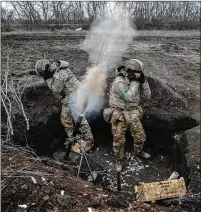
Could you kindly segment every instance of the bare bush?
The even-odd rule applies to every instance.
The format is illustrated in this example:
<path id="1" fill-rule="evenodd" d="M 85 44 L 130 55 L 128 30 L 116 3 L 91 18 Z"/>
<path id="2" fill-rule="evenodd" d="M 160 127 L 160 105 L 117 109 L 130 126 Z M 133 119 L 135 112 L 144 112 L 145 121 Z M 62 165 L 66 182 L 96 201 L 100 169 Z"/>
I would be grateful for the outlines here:
<path id="1" fill-rule="evenodd" d="M 14 135 L 13 124 L 13 119 L 15 118 L 16 114 L 22 114 L 25 120 L 27 130 L 29 130 L 29 120 L 26 115 L 22 101 L 22 95 L 26 86 L 26 84 L 25 83 L 24 87 L 20 87 L 19 83 L 14 80 L 12 76 L 12 73 L 9 67 L 10 57 L 10 56 L 12 52 L 12 45 L 10 48 L 9 46 L 5 53 L 6 61 L 6 67 L 1 73 L 1 103 L 3 107 L 2 108 L 2 125 L 3 131 L 2 135 L 6 137 L 7 138 L 3 138 L 3 142 L 9 140 L 10 140 L 11 136 Z"/>

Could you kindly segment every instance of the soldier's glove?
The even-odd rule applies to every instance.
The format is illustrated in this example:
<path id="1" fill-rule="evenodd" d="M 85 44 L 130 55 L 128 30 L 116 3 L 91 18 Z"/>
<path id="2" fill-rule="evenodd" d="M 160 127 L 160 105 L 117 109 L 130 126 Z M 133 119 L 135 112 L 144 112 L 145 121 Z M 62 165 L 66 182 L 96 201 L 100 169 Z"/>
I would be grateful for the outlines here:
<path id="1" fill-rule="evenodd" d="M 48 79 L 53 77 L 53 73 L 48 70 L 45 70 L 43 74 L 43 77 L 45 81 Z"/>
<path id="2" fill-rule="evenodd" d="M 143 84 L 145 81 L 145 77 L 143 72 L 141 72 L 141 74 L 139 78 L 136 79 L 141 83 L 139 84 Z"/>
<path id="3" fill-rule="evenodd" d="M 128 79 L 131 81 L 136 81 L 137 79 L 135 75 L 128 75 Z"/>
<path id="4" fill-rule="evenodd" d="M 124 67 L 126 66 L 121 66 L 119 67 L 114 69 L 116 77 L 117 76 L 121 76 L 122 75 L 123 77 L 123 74 L 121 70 L 126 68 Z"/>

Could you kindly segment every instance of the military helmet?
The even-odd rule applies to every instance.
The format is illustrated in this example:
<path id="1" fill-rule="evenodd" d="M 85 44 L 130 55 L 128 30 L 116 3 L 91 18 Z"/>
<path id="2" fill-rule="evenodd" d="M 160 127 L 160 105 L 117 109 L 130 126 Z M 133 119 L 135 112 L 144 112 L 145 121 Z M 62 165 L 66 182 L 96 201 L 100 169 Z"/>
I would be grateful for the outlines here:
<path id="1" fill-rule="evenodd" d="M 50 63 L 49 62 L 47 59 L 40 59 L 42 60 L 38 60 L 35 65 L 35 70 L 38 75 L 42 75 L 47 68 L 47 65 L 48 67 Z"/>
<path id="2" fill-rule="evenodd" d="M 52 63 L 49 68 L 49 71 L 53 73 L 54 72 L 59 68 L 68 68 L 69 67 L 69 63 L 67 61 L 59 60 L 57 61 Z"/>
<path id="3" fill-rule="evenodd" d="M 144 69 L 144 65 L 143 62 L 137 59 L 130 59 L 126 64 L 126 70 L 129 69 L 137 71 L 144 71 L 145 67 Z"/>
<path id="4" fill-rule="evenodd" d="M 59 65 L 59 67 L 64 68 L 68 68 L 69 66 L 69 62 L 61 60 L 58 60 L 57 62 Z"/>

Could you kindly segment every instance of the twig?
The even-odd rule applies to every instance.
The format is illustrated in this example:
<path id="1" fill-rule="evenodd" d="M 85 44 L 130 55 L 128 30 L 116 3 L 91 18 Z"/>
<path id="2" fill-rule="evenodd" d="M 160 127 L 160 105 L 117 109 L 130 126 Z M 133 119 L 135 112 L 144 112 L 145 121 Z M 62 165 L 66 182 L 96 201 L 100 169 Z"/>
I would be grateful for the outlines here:
<path id="1" fill-rule="evenodd" d="M 3 191 L 9 183 L 11 179 L 11 176 L 15 176 L 13 175 L 17 173 L 17 171 L 14 172 L 14 173 L 9 176 L 9 179 L 8 177 L 1 182 L 1 191 Z M 19 170 L 19 171 L 23 170 L 28 167 L 25 167 Z"/>
<path id="2" fill-rule="evenodd" d="M 1 93 L 3 97 L 1 100 L 7 116 L 7 140 L 11 139 L 10 138 L 10 136 L 14 135 L 13 124 L 12 126 L 12 121 L 15 117 L 16 108 L 16 104 L 18 106 L 20 111 L 16 111 L 22 113 L 23 116 L 26 122 L 27 130 L 29 130 L 29 120 L 26 115 L 23 104 L 21 98 L 27 84 L 27 81 L 25 84 L 21 92 L 20 89 L 19 85 L 18 83 L 15 87 L 9 66 L 10 58 L 10 56 L 12 52 L 13 45 L 10 47 L 10 49 L 8 45 L 8 48 L 6 56 L 6 69 L 4 73 L 4 75 L 2 75 L 2 81 L 3 81 L 1 89 Z"/>
<path id="3" fill-rule="evenodd" d="M 25 171 L 23 170 L 25 169 L 23 169 L 16 171 L 11 171 L 7 173 L 20 174 L 22 174 L 22 176 L 28 175 L 32 176 L 30 175 L 44 176 L 51 176 L 55 174 L 49 174 L 37 171 L 27 171 L 29 170 Z M 2 175 L 5 176 L 5 175 L 6 174 Z"/>
<path id="4" fill-rule="evenodd" d="M 20 154 L 28 153 L 35 156 L 37 158 L 39 158 L 34 151 L 35 150 L 32 150 L 29 146 L 27 147 L 22 147 L 18 145 L 16 145 L 9 143 L 9 145 L 5 144 L 3 144 L 1 149 L 5 148 L 20 152 Z M 3 153 L 3 150 L 2 151 Z"/>
<path id="5" fill-rule="evenodd" d="M 1 102 L 2 102 L 7 115 L 7 120 L 9 124 L 9 126 L 8 130 L 11 130 L 11 135 L 13 135 L 13 129 L 12 124 L 11 117 L 10 113 L 11 114 L 10 112 L 11 108 L 11 103 L 10 105 L 9 103 L 10 108 L 9 112 L 3 98 L 1 98 Z M 2 93 L 9 102 L 10 103 L 10 101 L 4 93 L 2 89 Z"/>
<path id="6" fill-rule="evenodd" d="M 5 87 L 6 93 L 7 95 L 7 89 L 8 75 L 10 71 L 9 66 L 9 57 L 12 52 L 13 44 L 12 45 L 10 49 L 10 52 L 9 50 L 9 46 L 8 48 L 8 52 L 6 56 L 7 60 L 6 62 L 7 68 L 7 70 L 5 72 L 4 81 L 2 85 L 3 88 L 4 84 L 7 84 L 5 85 L 6 89 Z"/>

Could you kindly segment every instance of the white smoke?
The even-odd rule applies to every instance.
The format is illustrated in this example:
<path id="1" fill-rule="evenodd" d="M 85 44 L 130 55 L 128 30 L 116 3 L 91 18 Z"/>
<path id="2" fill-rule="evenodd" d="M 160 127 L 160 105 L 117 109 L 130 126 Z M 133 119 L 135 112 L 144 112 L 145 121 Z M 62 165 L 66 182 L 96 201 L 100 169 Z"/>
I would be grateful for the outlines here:
<path id="1" fill-rule="evenodd" d="M 104 90 L 106 85 L 106 81 L 108 70 L 115 67 L 121 61 L 123 56 L 128 48 L 131 41 L 136 34 L 136 32 L 133 28 L 128 15 L 124 15 L 128 13 L 118 8 L 111 14 L 105 14 L 104 19 L 97 21 L 93 23 L 90 31 L 87 35 L 85 40 L 81 45 L 81 49 L 85 50 L 88 53 L 90 62 L 94 65 L 88 69 L 83 81 L 80 84 L 76 92 L 75 105 L 77 105 L 76 110 L 75 107 L 73 109 L 80 113 L 85 101 L 88 100 L 86 111 L 100 111 L 104 102 Z"/>
<path id="2" fill-rule="evenodd" d="M 74 94 L 74 99 L 70 104 L 71 110 L 75 113 L 73 114 L 78 114 L 83 113 L 83 109 L 84 105 L 87 99 L 87 106 L 85 111 L 84 112 L 98 112 L 100 111 L 102 107 L 104 102 L 103 100 L 104 96 L 104 92 L 106 84 L 106 74 L 105 69 L 102 69 L 102 67 L 98 65 L 88 69 L 86 74 L 83 80 Z"/>
<path id="3" fill-rule="evenodd" d="M 89 59 L 94 65 L 98 64 L 102 64 L 107 68 L 113 67 L 119 62 L 126 51 L 129 45 L 133 38 L 136 34 L 136 31 L 132 27 L 130 21 L 127 17 L 123 17 L 123 16 L 120 10 L 117 10 L 114 17 L 110 15 L 103 20 L 99 21 L 99 24 L 97 21 L 93 23 L 91 30 L 81 46 L 82 49 L 86 51 L 89 55 Z"/>

